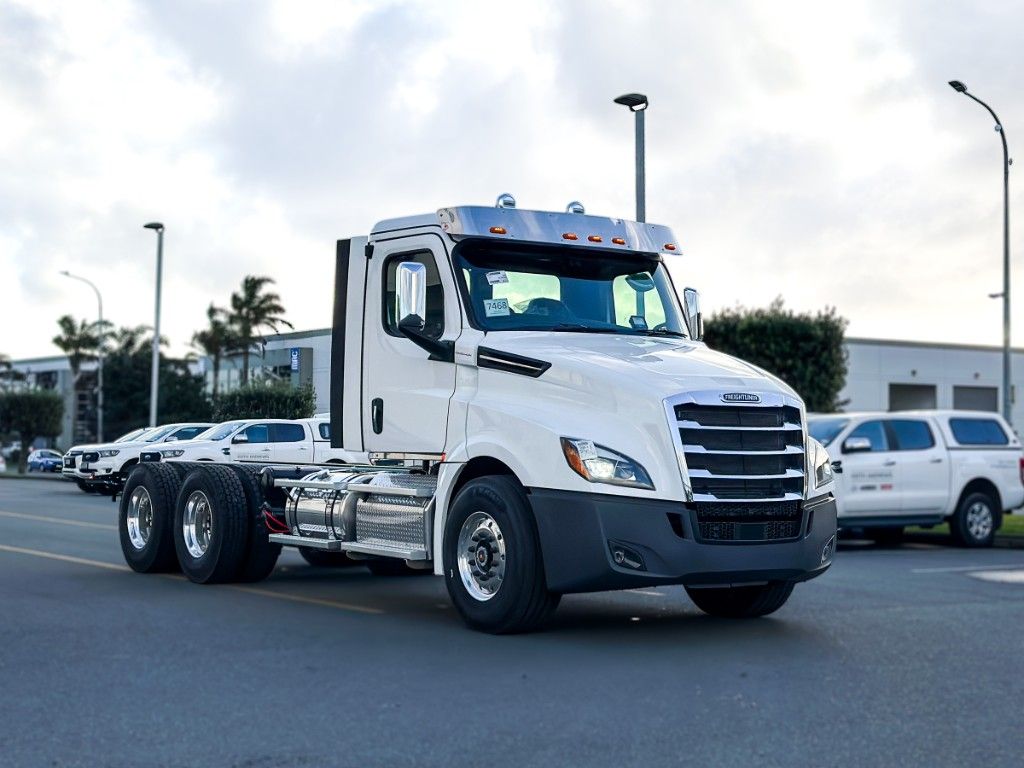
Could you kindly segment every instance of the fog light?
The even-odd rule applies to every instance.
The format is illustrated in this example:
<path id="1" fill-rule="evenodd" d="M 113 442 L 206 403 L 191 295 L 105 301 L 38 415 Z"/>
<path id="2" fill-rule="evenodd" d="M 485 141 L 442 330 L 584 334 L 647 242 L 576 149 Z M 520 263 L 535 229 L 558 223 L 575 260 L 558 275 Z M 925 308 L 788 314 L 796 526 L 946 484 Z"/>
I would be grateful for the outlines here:
<path id="1" fill-rule="evenodd" d="M 824 546 L 821 555 L 821 563 L 823 564 L 830 560 L 834 554 L 836 545 L 836 537 L 834 534 Z"/>
<path id="2" fill-rule="evenodd" d="M 609 540 L 609 545 L 612 558 L 615 564 L 621 567 L 645 572 L 646 568 L 642 556 L 637 552 L 631 548 L 618 542 Z"/>

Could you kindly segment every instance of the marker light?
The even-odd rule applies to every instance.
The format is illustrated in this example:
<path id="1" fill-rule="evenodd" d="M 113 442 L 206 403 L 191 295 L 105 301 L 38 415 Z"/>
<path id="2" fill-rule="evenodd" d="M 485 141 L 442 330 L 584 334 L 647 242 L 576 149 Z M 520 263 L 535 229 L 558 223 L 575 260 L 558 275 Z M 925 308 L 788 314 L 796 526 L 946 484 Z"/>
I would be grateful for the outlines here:
<path id="1" fill-rule="evenodd" d="M 563 239 L 567 240 L 574 241 L 578 240 L 578 236 L 574 233 L 568 232 L 562 235 Z"/>
<path id="2" fill-rule="evenodd" d="M 601 236 L 597 235 L 592 235 L 588 236 L 588 241 L 596 243 L 601 243 L 603 240 Z"/>
<path id="3" fill-rule="evenodd" d="M 507 234 L 507 230 L 503 227 L 499 226 L 493 226 L 489 228 L 489 232 L 493 234 L 497 234 L 502 235 Z"/>
<path id="4" fill-rule="evenodd" d="M 613 237 L 611 242 L 617 245 L 625 245 L 626 243 L 625 239 L 620 237 Z"/>
<path id="5" fill-rule="evenodd" d="M 674 251 L 676 250 L 676 246 L 671 243 L 667 243 L 664 245 L 664 249 L 670 251 Z"/>

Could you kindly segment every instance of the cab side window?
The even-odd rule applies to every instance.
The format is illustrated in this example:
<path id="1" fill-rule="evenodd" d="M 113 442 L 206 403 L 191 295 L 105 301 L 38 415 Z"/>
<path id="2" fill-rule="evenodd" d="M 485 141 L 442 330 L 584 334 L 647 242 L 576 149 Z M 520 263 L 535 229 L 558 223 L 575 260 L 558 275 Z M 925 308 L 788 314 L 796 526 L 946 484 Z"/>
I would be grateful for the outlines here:
<path id="1" fill-rule="evenodd" d="M 299 424 L 276 423 L 271 425 L 271 430 L 273 438 L 272 442 L 278 443 L 287 442 L 299 442 L 304 440 L 306 435 L 303 426 Z"/>
<path id="2" fill-rule="evenodd" d="M 385 330 L 389 335 L 399 337 L 404 336 L 398 331 L 397 302 L 397 270 L 400 263 L 407 262 L 422 263 L 426 268 L 426 298 L 424 334 L 433 339 L 439 339 L 444 331 L 444 294 L 437 265 L 432 251 L 423 250 L 411 253 L 397 254 L 389 257 L 384 265 L 383 296 L 383 323 Z"/>
<path id="3" fill-rule="evenodd" d="M 265 443 L 269 442 L 269 429 L 267 424 L 255 424 L 245 429 L 241 434 L 244 434 L 250 444 L 261 443 Z"/>
<path id="4" fill-rule="evenodd" d="M 926 450 L 935 446 L 935 441 L 929 425 L 925 421 L 915 420 L 893 419 L 888 422 L 894 443 L 894 449 L 901 451 Z"/>
<path id="5" fill-rule="evenodd" d="M 865 422 L 856 428 L 847 436 L 846 440 L 853 438 L 867 438 L 871 444 L 871 452 L 882 452 L 890 450 L 889 443 L 883 421 L 878 420 Z"/>

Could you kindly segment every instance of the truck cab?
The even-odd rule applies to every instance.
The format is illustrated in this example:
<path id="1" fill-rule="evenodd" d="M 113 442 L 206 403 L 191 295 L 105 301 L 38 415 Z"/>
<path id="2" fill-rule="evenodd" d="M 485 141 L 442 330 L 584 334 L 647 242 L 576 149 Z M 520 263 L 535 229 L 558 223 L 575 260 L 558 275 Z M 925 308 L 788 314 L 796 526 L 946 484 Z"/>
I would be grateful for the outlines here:
<path id="1" fill-rule="evenodd" d="M 665 226 L 586 214 L 577 203 L 564 212 L 519 210 L 506 194 L 495 207 L 463 206 L 377 223 L 368 236 L 338 240 L 331 357 L 330 438 L 333 449 L 366 456 L 375 466 L 319 469 L 297 479 L 294 468 L 264 468 L 262 501 L 247 514 L 265 526 L 268 545 L 430 571 L 444 578 L 455 608 L 470 627 L 493 633 L 524 631 L 539 626 L 565 593 L 682 584 L 699 608 L 716 616 L 750 617 L 768 614 L 783 606 L 796 584 L 821 575 L 832 563 L 836 539 L 835 485 L 827 451 L 807 433 L 804 403 L 788 385 L 760 368 L 709 349 L 704 343 L 698 293 L 677 287 L 667 264 L 683 259 L 679 239 Z M 205 464 L 192 469 L 182 482 L 171 532 L 184 575 L 200 583 L 235 572 L 222 540 L 199 546 L 203 531 L 188 521 L 231 513 L 218 508 L 218 485 L 234 481 Z M 142 473 L 125 488 L 123 549 L 129 564 L 164 561 L 130 549 L 133 509 L 146 507 L 145 521 L 162 519 Z"/>

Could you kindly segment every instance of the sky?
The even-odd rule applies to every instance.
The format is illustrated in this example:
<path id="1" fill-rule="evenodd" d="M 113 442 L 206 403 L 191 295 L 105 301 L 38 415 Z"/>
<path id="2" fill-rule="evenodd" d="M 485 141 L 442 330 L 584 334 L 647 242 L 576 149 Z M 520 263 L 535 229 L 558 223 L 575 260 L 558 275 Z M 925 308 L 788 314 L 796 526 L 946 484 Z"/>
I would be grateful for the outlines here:
<path id="1" fill-rule="evenodd" d="M 141 225 L 156 219 L 166 224 L 162 327 L 175 353 L 184 353 L 210 302 L 224 305 L 245 274 L 270 274 L 297 330 L 330 326 L 335 240 L 367 233 L 377 220 L 461 204 L 491 205 L 501 192 L 512 192 L 523 209 L 560 210 L 577 198 L 594 214 L 633 218 L 633 117 L 611 99 L 631 90 L 647 93 L 647 219 L 672 226 L 684 251 L 671 268 L 678 281 L 701 289 L 705 313 L 737 306 L 764 306 L 779 296 L 796 311 L 835 307 L 855 336 L 1000 345 L 1002 303 L 987 296 L 1002 288 L 1002 155 L 992 119 L 981 107 L 948 87 L 947 80 L 961 79 L 1001 115 L 1011 147 L 1023 145 L 1024 3 L 1002 2 L 536 2 L 238 1 L 0 0 L 0 352 L 15 359 L 51 355 L 58 315 L 95 318 L 97 300 L 88 287 L 59 274 L 65 269 L 98 283 L 107 318 L 119 326 L 153 323 L 155 235 Z M 1011 219 L 1024 211 L 1015 167 L 1011 174 Z M 1024 297 L 1014 304 L 1013 321 L 1024 343 Z M 1024 257 L 1024 236 L 1012 233 L 1011 251 Z"/>

